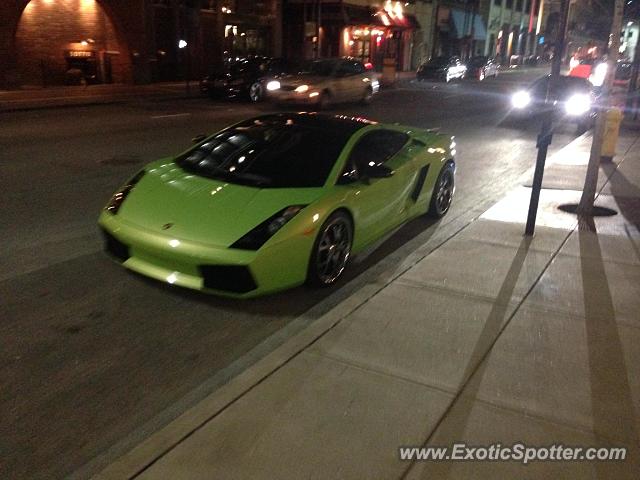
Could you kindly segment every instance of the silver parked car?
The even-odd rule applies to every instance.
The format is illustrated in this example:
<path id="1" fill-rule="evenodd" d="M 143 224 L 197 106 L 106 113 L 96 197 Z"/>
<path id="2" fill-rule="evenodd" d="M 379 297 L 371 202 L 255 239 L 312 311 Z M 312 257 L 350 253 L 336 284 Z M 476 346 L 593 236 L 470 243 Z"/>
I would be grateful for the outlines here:
<path id="1" fill-rule="evenodd" d="M 379 80 L 375 73 L 367 69 L 361 61 L 353 58 L 339 58 L 322 59 L 311 62 L 300 74 L 287 76 L 267 83 L 268 96 L 280 104 L 297 104 L 312 105 L 320 109 L 326 108 L 330 104 L 343 102 L 358 101 L 369 103 L 374 95 L 379 92 Z"/>

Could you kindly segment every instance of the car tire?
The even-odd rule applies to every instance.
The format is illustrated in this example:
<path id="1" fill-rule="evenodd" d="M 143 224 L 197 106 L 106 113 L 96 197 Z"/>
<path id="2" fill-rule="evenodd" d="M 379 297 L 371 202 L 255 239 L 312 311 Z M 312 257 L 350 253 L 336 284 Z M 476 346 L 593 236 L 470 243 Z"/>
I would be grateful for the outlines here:
<path id="1" fill-rule="evenodd" d="M 353 225 L 350 217 L 344 211 L 337 211 L 330 215 L 320 228 L 312 249 L 308 267 L 307 284 L 318 287 L 327 287 L 334 284 L 342 275 L 350 256 L 353 239 Z"/>
<path id="2" fill-rule="evenodd" d="M 364 105 L 368 105 L 371 103 L 373 96 L 373 91 L 371 87 L 367 87 L 364 93 L 360 103 Z"/>
<path id="3" fill-rule="evenodd" d="M 455 167 L 453 162 L 448 162 L 441 170 L 435 183 L 428 211 L 428 215 L 435 218 L 441 218 L 447 213 L 450 208 L 452 202 L 455 189 Z"/>
<path id="4" fill-rule="evenodd" d="M 249 98 L 252 103 L 258 103 L 264 101 L 264 88 L 261 82 L 254 82 L 249 88 Z"/>

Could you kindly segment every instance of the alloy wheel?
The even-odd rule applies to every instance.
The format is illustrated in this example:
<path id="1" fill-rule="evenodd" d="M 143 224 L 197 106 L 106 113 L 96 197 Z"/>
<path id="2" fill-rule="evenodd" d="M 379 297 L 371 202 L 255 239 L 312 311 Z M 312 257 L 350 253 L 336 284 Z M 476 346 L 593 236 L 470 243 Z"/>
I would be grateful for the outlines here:
<path id="1" fill-rule="evenodd" d="M 453 196 L 454 183 L 453 174 L 449 169 L 443 171 L 443 173 L 439 180 L 436 192 L 436 206 L 437 212 L 441 215 L 447 212 L 451 204 Z"/>
<path id="2" fill-rule="evenodd" d="M 263 89 L 262 85 L 258 82 L 255 82 L 250 86 L 249 95 L 252 102 L 256 103 L 261 101 L 263 96 Z"/>
<path id="3" fill-rule="evenodd" d="M 339 216 L 332 220 L 324 226 L 319 238 L 315 260 L 315 269 L 319 281 L 325 285 L 329 285 L 335 282 L 342 273 L 350 256 L 351 246 L 351 227 L 345 219 Z"/>

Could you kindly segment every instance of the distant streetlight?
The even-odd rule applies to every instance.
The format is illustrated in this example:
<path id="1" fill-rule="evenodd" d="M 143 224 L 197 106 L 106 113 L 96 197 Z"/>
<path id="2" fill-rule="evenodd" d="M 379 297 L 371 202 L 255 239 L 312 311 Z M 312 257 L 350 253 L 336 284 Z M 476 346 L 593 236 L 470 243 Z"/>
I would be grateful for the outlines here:
<path id="1" fill-rule="evenodd" d="M 178 42 L 178 47 L 179 49 L 183 49 L 187 47 L 188 43 L 185 40 L 181 39 Z"/>

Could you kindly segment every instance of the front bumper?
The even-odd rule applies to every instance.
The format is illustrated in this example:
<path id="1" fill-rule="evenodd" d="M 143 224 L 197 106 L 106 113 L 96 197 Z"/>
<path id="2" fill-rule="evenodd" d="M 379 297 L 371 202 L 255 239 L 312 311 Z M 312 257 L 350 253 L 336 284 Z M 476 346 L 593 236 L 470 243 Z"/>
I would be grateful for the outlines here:
<path id="1" fill-rule="evenodd" d="M 98 220 L 105 237 L 105 249 L 123 266 L 142 275 L 170 284 L 214 294 L 236 298 L 248 298 L 276 292 L 302 284 L 306 279 L 309 257 L 314 239 L 302 235 L 264 246 L 258 251 L 241 250 L 180 240 L 167 235 L 151 232 L 126 222 L 107 212 L 103 212 Z"/>
<path id="2" fill-rule="evenodd" d="M 269 98 L 278 103 L 296 105 L 316 105 L 320 98 L 320 92 L 311 90 L 303 93 L 300 93 L 293 91 L 275 90 L 269 92 Z M 309 96 L 314 93 L 318 95 Z"/>

